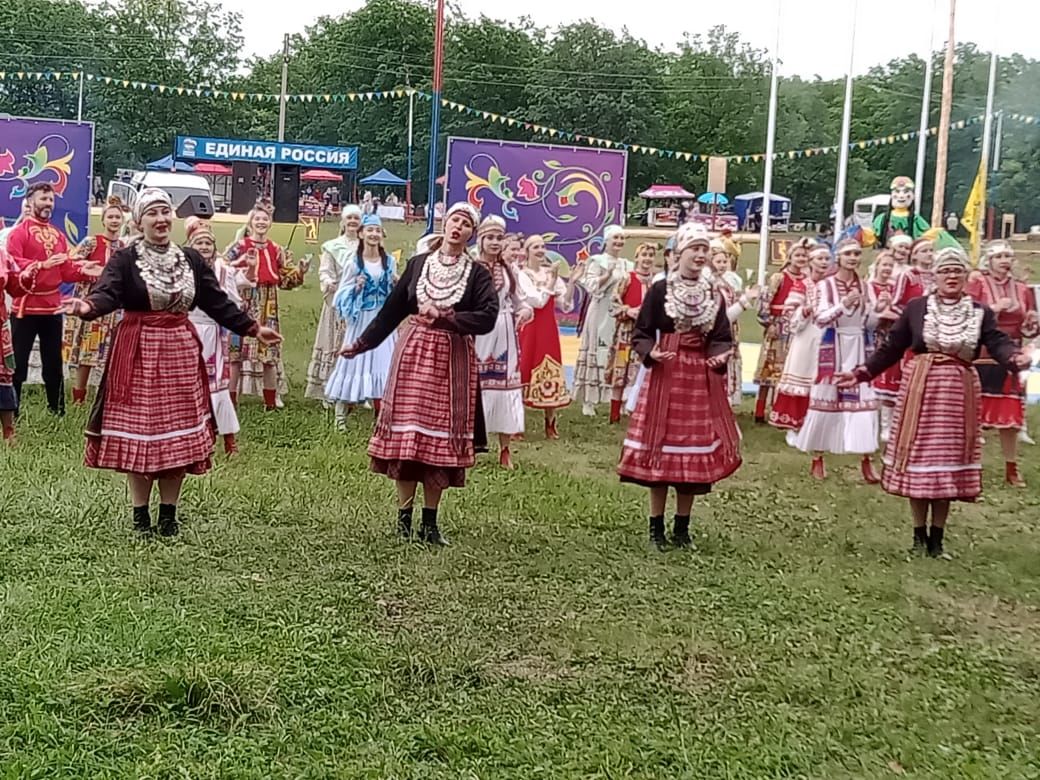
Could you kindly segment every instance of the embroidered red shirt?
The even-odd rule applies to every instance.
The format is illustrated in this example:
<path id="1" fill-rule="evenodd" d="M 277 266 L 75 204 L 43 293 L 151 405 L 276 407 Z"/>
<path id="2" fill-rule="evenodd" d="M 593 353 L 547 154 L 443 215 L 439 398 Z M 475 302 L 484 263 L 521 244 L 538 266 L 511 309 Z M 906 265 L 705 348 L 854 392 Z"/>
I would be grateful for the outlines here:
<path id="1" fill-rule="evenodd" d="M 60 285 L 65 282 L 77 282 L 87 280 L 80 270 L 79 264 L 70 259 L 55 267 L 44 268 L 43 263 L 52 256 L 69 252 L 65 235 L 47 222 L 28 217 L 11 230 L 8 236 L 7 251 L 21 273 L 20 280 L 26 294 L 14 297 L 13 306 L 13 317 L 20 318 L 26 315 L 51 315 L 59 313 L 61 309 Z"/>

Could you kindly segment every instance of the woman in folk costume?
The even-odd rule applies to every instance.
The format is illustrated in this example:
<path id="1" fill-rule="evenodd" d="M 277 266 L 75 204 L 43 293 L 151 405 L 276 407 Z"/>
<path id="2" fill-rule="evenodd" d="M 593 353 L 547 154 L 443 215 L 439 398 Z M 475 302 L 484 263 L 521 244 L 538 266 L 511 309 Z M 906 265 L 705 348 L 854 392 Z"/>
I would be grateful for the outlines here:
<path id="1" fill-rule="evenodd" d="M 119 312 L 114 312 L 108 316 L 89 322 L 74 318 L 66 318 L 64 341 L 69 352 L 67 363 L 70 369 L 75 369 L 75 377 L 72 391 L 73 405 L 84 405 L 92 369 L 96 367 L 103 371 L 110 342 L 110 334 L 118 320 Z M 111 197 L 101 213 L 103 233 L 85 239 L 72 253 L 75 257 L 93 262 L 103 267 L 114 252 L 123 245 L 120 236 L 124 220 L 122 204 L 118 197 Z M 73 296 L 80 298 L 85 297 L 93 289 L 95 281 L 78 283 Z"/>
<path id="2" fill-rule="evenodd" d="M 727 391 L 732 406 L 739 406 L 743 398 L 743 384 L 742 363 L 739 346 L 740 342 L 740 331 L 739 318 L 747 309 L 757 301 L 759 292 L 755 285 L 742 293 L 742 280 L 732 269 L 733 258 L 730 251 L 722 241 L 712 240 L 710 249 L 711 253 L 710 266 L 716 286 L 722 296 L 728 319 L 735 348 L 727 363 Z"/>
<path id="3" fill-rule="evenodd" d="M 247 309 L 253 318 L 275 331 L 280 329 L 280 318 L 278 296 L 279 290 L 290 290 L 302 285 L 307 269 L 305 262 L 297 266 L 293 262 L 292 253 L 267 238 L 272 224 L 272 212 L 266 204 L 258 204 L 248 213 L 245 235 L 226 251 L 227 261 L 236 268 L 242 268 L 255 263 L 257 268 L 257 283 L 254 289 L 243 292 Z M 263 396 L 266 409 L 270 411 L 276 408 L 281 350 L 280 342 L 266 344 L 251 336 L 234 335 L 231 341 L 231 397 L 236 402 L 246 376 L 262 372 Z"/>
<path id="4" fill-rule="evenodd" d="M 338 237 L 323 243 L 319 266 L 319 286 L 323 301 L 311 359 L 308 369 L 305 397 L 324 400 L 327 380 L 342 347 L 346 325 L 345 321 L 339 317 L 334 302 L 345 268 L 355 262 L 360 244 L 359 234 L 362 223 L 362 212 L 358 205 L 348 205 L 342 210 L 340 233 Z"/>
<path id="5" fill-rule="evenodd" d="M 790 445 L 813 456 L 811 474 L 818 479 L 826 478 L 823 454 L 862 454 L 861 469 L 864 480 L 872 485 L 880 481 L 871 463 L 871 454 L 877 450 L 878 434 L 877 398 L 869 382 L 850 388 L 838 388 L 835 377 L 863 363 L 867 354 L 867 333 L 875 325 L 878 312 L 887 309 L 891 302 L 886 294 L 875 300 L 869 285 L 862 281 L 858 273 L 862 258 L 862 247 L 853 239 L 846 239 L 837 244 L 837 271 L 818 283 L 819 301 L 815 316 L 816 323 L 822 330 L 815 383 L 810 393 L 809 408 L 802 427 L 789 441 Z"/>
<path id="6" fill-rule="evenodd" d="M 886 343 L 862 364 L 839 378 L 841 387 L 852 388 L 877 377 L 889 366 L 898 364 L 909 349 L 914 356 L 905 369 L 893 421 L 892 435 L 885 450 L 882 486 L 886 492 L 908 498 L 913 520 L 913 551 L 943 556 L 944 533 L 951 501 L 974 501 L 982 492 L 980 405 L 985 405 L 979 378 L 972 364 L 984 348 L 1002 369 L 1012 374 L 1029 365 L 1029 359 L 999 327 L 996 315 L 987 307 L 973 301 L 965 289 L 969 268 L 967 257 L 961 248 L 944 248 L 935 256 L 936 292 L 911 300 L 890 332 Z M 926 526 L 931 512 L 931 530 Z"/>
<path id="7" fill-rule="evenodd" d="M 609 422 L 613 424 L 620 421 L 623 403 L 636 379 L 641 358 L 631 348 L 631 339 L 642 302 L 653 278 L 657 245 L 650 243 L 641 243 L 636 251 L 635 269 L 615 289 L 612 302 L 613 315 L 616 323 L 614 342 L 608 355 L 607 378 L 613 389 Z"/>
<path id="8" fill-rule="evenodd" d="M 738 433 L 726 389 L 726 362 L 734 348 L 724 304 L 706 267 L 709 257 L 709 240 L 704 227 L 690 223 L 680 229 L 676 243 L 677 271 L 652 286 L 640 310 L 632 345 L 649 369 L 624 441 L 618 470 L 621 480 L 650 488 L 649 540 L 661 550 L 666 544 L 664 518 L 669 487 L 677 493 L 672 542 L 677 546 L 690 546 L 689 523 L 694 496 L 709 493 L 713 484 L 733 474 L 741 464 Z"/>
<path id="9" fill-rule="evenodd" d="M 208 378 L 199 339 L 187 315 L 196 306 L 229 330 L 272 344 L 281 340 L 278 333 L 257 323 L 249 314 L 241 310 L 222 289 L 213 270 L 193 248 L 181 249 L 169 240 L 174 216 L 169 194 L 151 187 L 141 192 L 133 208 L 144 236 L 111 257 L 95 287 L 85 299 L 69 299 L 64 306 L 66 313 L 92 321 L 121 308 L 125 312 L 115 331 L 109 358 L 88 422 L 85 462 L 88 467 L 114 470 L 128 474 L 135 528 L 144 534 L 151 531 L 149 504 L 153 483 L 158 482 L 160 499 L 158 531 L 170 537 L 178 532 L 176 511 L 184 475 L 205 473 L 210 467 L 215 437 Z"/>
<path id="10" fill-rule="evenodd" d="M 520 274 L 525 266 L 524 238 L 521 234 L 515 233 L 509 233 L 504 237 L 503 244 L 502 255 L 503 259 L 513 270 L 516 274 Z"/>
<path id="11" fill-rule="evenodd" d="M 896 259 L 893 252 L 884 250 L 876 256 L 869 284 L 874 298 L 879 301 L 883 296 L 890 302 L 886 309 L 878 312 L 877 322 L 873 332 L 872 343 L 875 349 L 884 343 L 891 328 L 899 317 L 900 312 L 897 303 L 903 275 L 896 277 L 897 269 Z M 888 441 L 894 407 L 901 383 L 901 366 L 896 364 L 874 379 L 872 383 L 879 402 L 880 440 L 883 444 Z M 906 238 L 904 235 L 895 238 Z"/>
<path id="12" fill-rule="evenodd" d="M 387 253 L 383 245 L 385 237 L 381 219 L 373 213 L 362 218 L 361 245 L 344 268 L 339 287 L 333 298 L 333 307 L 336 315 L 347 325 L 341 349 L 354 343 L 375 319 L 390 296 L 396 277 L 394 258 Z M 345 431 L 348 412 L 355 405 L 372 402 L 378 415 L 396 342 L 396 333 L 390 333 L 380 345 L 355 357 L 338 357 L 324 389 L 325 398 L 334 405 L 337 430 Z"/>
<path id="13" fill-rule="evenodd" d="M 819 304 L 819 283 L 833 271 L 831 253 L 828 245 L 818 244 L 809 251 L 809 275 L 799 284 L 788 298 L 787 305 L 788 328 L 790 336 L 783 372 L 776 388 L 776 395 L 769 416 L 769 425 L 786 431 L 789 446 L 795 432 L 801 428 L 809 409 L 810 394 L 817 377 L 820 342 L 823 331 L 816 321 L 816 315 Z"/>
<path id="14" fill-rule="evenodd" d="M 664 267 L 651 278 L 651 286 L 659 281 L 666 280 L 671 273 L 675 272 L 677 265 L 677 257 L 675 253 L 675 244 L 676 234 L 672 234 L 665 243 L 664 254 Z M 645 380 L 648 370 L 645 363 L 641 363 L 640 367 L 625 405 L 625 409 L 628 414 L 632 414 L 635 410 L 641 388 Z"/>
<path id="15" fill-rule="evenodd" d="M 984 264 L 986 273 L 975 275 L 967 284 L 967 292 L 976 301 L 990 308 L 996 316 L 997 325 L 1017 347 L 1021 347 L 1024 339 L 1031 339 L 1040 334 L 1040 319 L 1033 290 L 1027 284 L 1012 277 L 1014 252 L 1009 243 L 1003 240 L 989 242 L 984 250 Z M 1018 433 L 1024 426 L 1025 387 L 1017 371 L 1011 371 L 993 356 L 985 352 L 975 361 L 982 387 L 981 420 L 983 429 L 998 429 L 1005 463 L 1005 477 L 1007 484 L 1017 487 L 1026 486 L 1017 468 L 1017 445 Z"/>
<path id="16" fill-rule="evenodd" d="M 772 275 L 766 292 L 759 300 L 759 321 L 764 329 L 759 361 L 754 380 L 759 387 L 754 414 L 755 422 L 765 422 L 770 392 L 780 379 L 787 353 L 789 334 L 787 329 L 788 319 L 786 315 L 787 300 L 796 287 L 806 277 L 809 261 L 809 253 L 815 244 L 811 238 L 803 238 L 792 245 L 787 261 L 780 271 Z"/>
<path id="17" fill-rule="evenodd" d="M 568 392 L 562 363 L 560 334 L 555 310 L 570 311 L 573 307 L 575 286 L 579 275 L 576 268 L 566 282 L 559 278 L 558 266 L 546 266 L 546 246 L 542 235 L 532 235 L 525 242 L 526 263 L 523 272 L 534 288 L 534 296 L 529 302 L 534 311 L 533 320 L 520 331 L 520 370 L 524 402 L 527 407 L 542 410 L 544 414 L 546 439 L 559 439 L 556 411 L 572 403 Z"/>
<path id="18" fill-rule="evenodd" d="M 586 293 L 585 308 L 581 326 L 581 337 L 574 377 L 574 398 L 582 404 L 582 413 L 586 416 L 595 416 L 595 405 L 610 400 L 611 390 L 606 377 L 607 361 L 616 330 L 616 323 L 611 314 L 611 303 L 615 290 L 630 275 L 634 264 L 620 256 L 625 246 L 624 230 L 619 226 L 613 225 L 606 228 L 604 235 L 604 252 L 590 258 L 586 264 L 578 263 L 573 272 L 579 274 L 578 281 Z"/>
<path id="19" fill-rule="evenodd" d="M 201 308 L 195 308 L 189 314 L 189 319 L 199 337 L 202 348 L 202 357 L 207 373 L 211 401 L 217 433 L 223 437 L 224 450 L 228 456 L 238 452 L 236 437 L 240 429 L 237 413 L 230 396 L 230 365 L 228 360 L 230 345 L 230 333 Z M 217 254 L 215 238 L 210 223 L 197 217 L 190 217 L 184 221 L 188 247 L 196 251 L 213 271 L 219 286 L 236 306 L 242 305 L 242 291 L 249 289 L 256 283 L 256 266 L 239 269 L 232 268 Z"/>
<path id="20" fill-rule="evenodd" d="M 526 275 L 516 273 L 502 254 L 505 235 L 505 220 L 491 214 L 483 220 L 477 230 L 478 262 L 490 272 L 499 302 L 498 317 L 494 328 L 490 332 L 476 336 L 475 346 L 482 403 L 487 434 L 498 434 L 500 445 L 500 465 L 508 469 L 513 469 L 510 447 L 511 438 L 524 431 L 524 412 L 523 385 L 520 371 L 518 331 L 531 321 L 534 312 L 528 302 L 537 296 L 534 286 Z"/>
<path id="21" fill-rule="evenodd" d="M 445 488 L 465 486 L 466 470 L 474 465 L 476 450 L 486 445 L 478 384 L 474 336 L 492 331 L 498 317 L 498 299 L 490 272 L 471 257 L 466 248 L 479 221 L 479 212 L 465 201 L 449 207 L 444 216 L 444 236 L 429 242 L 430 251 L 412 258 L 383 308 L 358 340 L 343 350 L 343 357 L 354 357 L 378 347 L 410 315 L 410 322 L 398 339 L 378 421 L 368 448 L 372 471 L 386 475 L 398 484 L 398 533 L 406 539 L 411 537 L 413 505 L 418 482 L 423 484 L 424 502 L 419 539 L 433 545 L 447 544 L 438 527 L 438 507 Z"/>
<path id="22" fill-rule="evenodd" d="M 0 245 L 0 428 L 4 442 L 13 445 L 15 436 L 15 419 L 19 409 L 19 399 L 14 387 L 15 362 L 10 323 L 10 315 L 7 302 L 9 296 L 22 296 L 27 292 L 20 282 L 21 274 L 16 264 L 9 256 L 4 248 Z"/>

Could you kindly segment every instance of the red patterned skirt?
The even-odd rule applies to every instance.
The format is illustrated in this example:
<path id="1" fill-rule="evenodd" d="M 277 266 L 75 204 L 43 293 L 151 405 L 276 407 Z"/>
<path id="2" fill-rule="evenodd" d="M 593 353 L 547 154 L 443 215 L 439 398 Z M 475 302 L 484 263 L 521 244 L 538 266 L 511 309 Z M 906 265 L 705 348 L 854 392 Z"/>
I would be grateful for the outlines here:
<path id="1" fill-rule="evenodd" d="M 713 484 L 733 474 L 740 467 L 739 436 L 727 394 L 726 375 L 707 369 L 704 340 L 700 333 L 666 334 L 662 339 L 663 349 L 678 351 L 673 361 L 653 365 L 640 389 L 639 397 L 623 446 L 618 471 L 621 481 L 651 487 L 674 486 L 679 492 L 701 494 L 709 492 Z"/>
<path id="2" fill-rule="evenodd" d="M 571 398 L 567 389 L 563 365 L 559 330 L 555 315 L 555 301 L 551 297 L 546 305 L 534 311 L 534 318 L 519 332 L 520 350 L 520 371 L 524 392 L 524 402 L 527 407 L 540 409 L 558 409 L 570 404 Z"/>
<path id="3" fill-rule="evenodd" d="M 116 328 L 109 358 L 87 426 L 85 462 L 88 467 L 151 476 L 184 471 L 201 475 L 210 469 L 215 430 L 211 409 L 208 378 L 198 337 L 186 314 L 159 312 L 127 312 Z"/>
<path id="4" fill-rule="evenodd" d="M 982 492 L 981 439 L 978 411 L 981 388 L 975 370 L 969 365 L 945 356 L 928 354 L 918 356 L 907 364 L 893 419 L 891 435 L 884 454 L 883 489 L 894 495 L 918 499 L 974 501 Z"/>
<path id="5" fill-rule="evenodd" d="M 1025 401 L 1025 388 L 1017 373 L 1007 371 L 990 357 L 984 357 L 975 362 L 982 388 L 981 421 L 983 428 L 996 429 L 1022 429 L 1024 425 Z"/>
<path id="6" fill-rule="evenodd" d="M 396 346 L 377 424 L 368 448 L 372 470 L 396 480 L 423 482 L 440 488 L 465 486 L 465 470 L 475 465 L 475 452 L 486 444 L 477 378 L 477 366 L 473 338 L 411 322 L 405 329 Z"/>

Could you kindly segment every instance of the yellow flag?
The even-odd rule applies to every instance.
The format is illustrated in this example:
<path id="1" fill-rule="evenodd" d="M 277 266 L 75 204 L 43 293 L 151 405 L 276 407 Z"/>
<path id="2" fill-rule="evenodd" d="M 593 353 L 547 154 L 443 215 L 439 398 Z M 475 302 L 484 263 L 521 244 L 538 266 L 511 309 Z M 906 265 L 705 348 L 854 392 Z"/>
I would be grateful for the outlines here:
<path id="1" fill-rule="evenodd" d="M 961 223 L 970 236 L 970 255 L 973 265 L 977 265 L 980 253 L 981 240 L 985 227 L 986 195 L 987 174 L 984 166 L 981 163 L 962 214 Z"/>

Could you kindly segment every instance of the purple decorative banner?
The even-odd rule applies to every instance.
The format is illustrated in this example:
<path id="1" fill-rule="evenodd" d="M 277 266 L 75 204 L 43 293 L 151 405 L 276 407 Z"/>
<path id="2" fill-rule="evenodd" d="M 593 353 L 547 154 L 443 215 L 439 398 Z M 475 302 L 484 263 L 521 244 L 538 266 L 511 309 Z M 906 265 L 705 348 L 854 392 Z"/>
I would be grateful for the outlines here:
<path id="1" fill-rule="evenodd" d="M 624 220 L 627 151 L 451 137 L 448 141 L 445 196 L 447 204 L 465 200 L 478 208 L 483 216 L 494 214 L 505 219 L 508 231 L 527 235 L 542 234 L 549 247 L 573 264 L 575 260 L 601 251 L 603 228 Z"/>
<path id="2" fill-rule="evenodd" d="M 25 118 L 0 118 L 0 215 L 4 226 L 12 226 L 20 216 L 22 201 L 29 187 L 37 182 L 48 182 L 53 186 L 56 196 L 52 224 L 65 232 L 70 244 L 74 245 L 89 234 L 89 226 L 94 124 Z"/>

